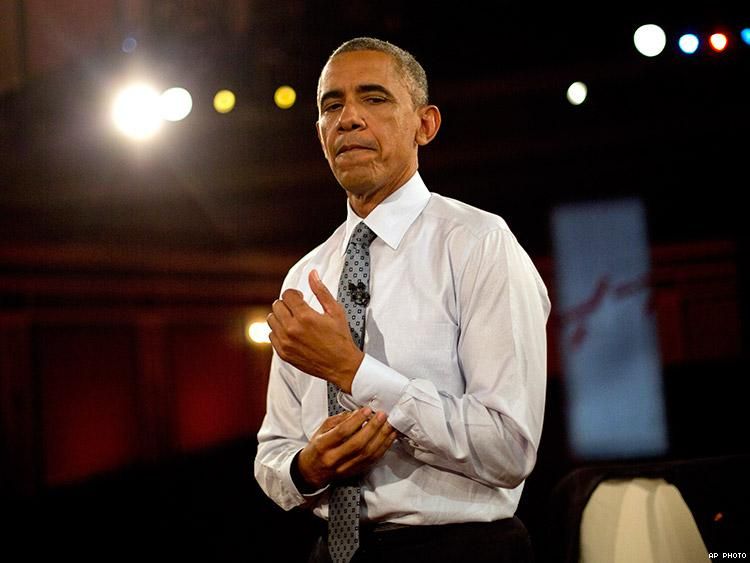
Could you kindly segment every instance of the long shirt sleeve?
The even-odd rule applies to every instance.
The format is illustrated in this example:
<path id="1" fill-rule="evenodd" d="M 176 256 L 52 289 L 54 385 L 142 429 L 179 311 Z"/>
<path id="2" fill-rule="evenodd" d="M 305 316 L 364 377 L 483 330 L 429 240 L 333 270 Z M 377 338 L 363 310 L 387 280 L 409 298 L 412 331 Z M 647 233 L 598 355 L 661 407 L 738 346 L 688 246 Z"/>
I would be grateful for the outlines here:
<path id="1" fill-rule="evenodd" d="M 510 488 L 517 486 L 530 472 L 534 465 L 542 427 L 546 378 L 546 340 L 545 325 L 549 310 L 549 304 L 535 269 L 510 232 L 503 230 L 493 230 L 475 247 L 456 279 L 456 296 L 459 327 L 457 354 L 463 385 L 459 393 L 450 393 L 438 387 L 431 378 L 399 373 L 368 355 L 355 377 L 352 395 L 355 403 L 366 404 L 389 413 L 389 422 L 404 435 L 416 458 L 426 463 L 458 472 L 489 485 Z M 419 344 L 420 336 L 415 333 L 413 340 Z"/>

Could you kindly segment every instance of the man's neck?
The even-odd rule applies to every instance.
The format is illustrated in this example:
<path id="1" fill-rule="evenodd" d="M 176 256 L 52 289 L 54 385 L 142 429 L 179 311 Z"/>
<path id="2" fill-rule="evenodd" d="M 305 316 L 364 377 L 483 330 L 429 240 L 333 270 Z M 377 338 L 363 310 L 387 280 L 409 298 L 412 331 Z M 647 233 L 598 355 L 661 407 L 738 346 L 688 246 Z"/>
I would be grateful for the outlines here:
<path id="1" fill-rule="evenodd" d="M 349 204 L 357 216 L 364 219 L 382 202 L 406 184 L 416 173 L 416 168 L 403 175 L 389 187 L 382 187 L 375 189 L 363 194 L 356 194 L 351 192 L 347 192 Z"/>
<path id="2" fill-rule="evenodd" d="M 361 195 L 361 196 L 349 193 L 348 195 L 349 203 L 353 211 L 361 218 L 366 218 L 380 203 L 386 199 L 399 188 L 394 188 L 389 191 L 379 191 L 374 194 Z"/>

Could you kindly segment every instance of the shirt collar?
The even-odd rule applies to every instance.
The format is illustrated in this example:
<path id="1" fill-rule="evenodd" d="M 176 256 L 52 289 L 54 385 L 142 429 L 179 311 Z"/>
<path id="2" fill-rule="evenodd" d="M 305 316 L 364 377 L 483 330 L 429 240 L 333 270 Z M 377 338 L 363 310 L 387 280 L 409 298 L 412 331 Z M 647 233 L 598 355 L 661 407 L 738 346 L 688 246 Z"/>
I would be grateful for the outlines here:
<path id="1" fill-rule="evenodd" d="M 347 217 L 341 251 L 344 255 L 351 234 L 358 224 L 363 221 L 372 231 L 390 247 L 396 250 L 406 232 L 426 206 L 430 198 L 430 194 L 419 173 L 415 173 L 406 183 L 375 207 L 365 219 L 358 216 L 347 201 Z"/>

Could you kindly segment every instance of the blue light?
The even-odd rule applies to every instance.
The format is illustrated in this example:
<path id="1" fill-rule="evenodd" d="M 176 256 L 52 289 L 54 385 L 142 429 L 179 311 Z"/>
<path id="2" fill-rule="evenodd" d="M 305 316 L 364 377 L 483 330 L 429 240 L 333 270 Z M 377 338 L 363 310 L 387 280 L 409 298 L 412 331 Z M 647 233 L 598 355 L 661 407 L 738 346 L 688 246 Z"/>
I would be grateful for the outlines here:
<path id="1" fill-rule="evenodd" d="M 680 50 L 686 54 L 692 54 L 696 52 L 699 46 L 700 42 L 698 37 L 695 34 L 689 33 L 683 35 L 679 38 L 678 43 Z"/>
<path id="2" fill-rule="evenodd" d="M 741 37 L 744 42 L 749 45 L 750 45 L 750 28 L 743 28 L 741 32 Z"/>
<path id="3" fill-rule="evenodd" d="M 125 38 L 122 44 L 122 51 L 126 53 L 132 53 L 136 49 L 137 45 L 137 41 L 134 37 L 130 36 Z"/>

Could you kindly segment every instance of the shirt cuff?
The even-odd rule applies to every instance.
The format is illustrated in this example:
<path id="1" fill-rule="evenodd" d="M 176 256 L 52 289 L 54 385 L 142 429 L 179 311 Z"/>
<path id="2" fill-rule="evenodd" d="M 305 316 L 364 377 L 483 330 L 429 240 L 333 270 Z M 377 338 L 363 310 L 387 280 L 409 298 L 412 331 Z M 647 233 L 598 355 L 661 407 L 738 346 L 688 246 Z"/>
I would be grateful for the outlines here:
<path id="1" fill-rule="evenodd" d="M 408 378 L 367 354 L 366 353 L 359 367 L 352 382 L 352 397 L 355 403 L 362 406 L 366 405 L 376 411 L 390 412 L 398 402 L 404 390 L 409 383 Z"/>

